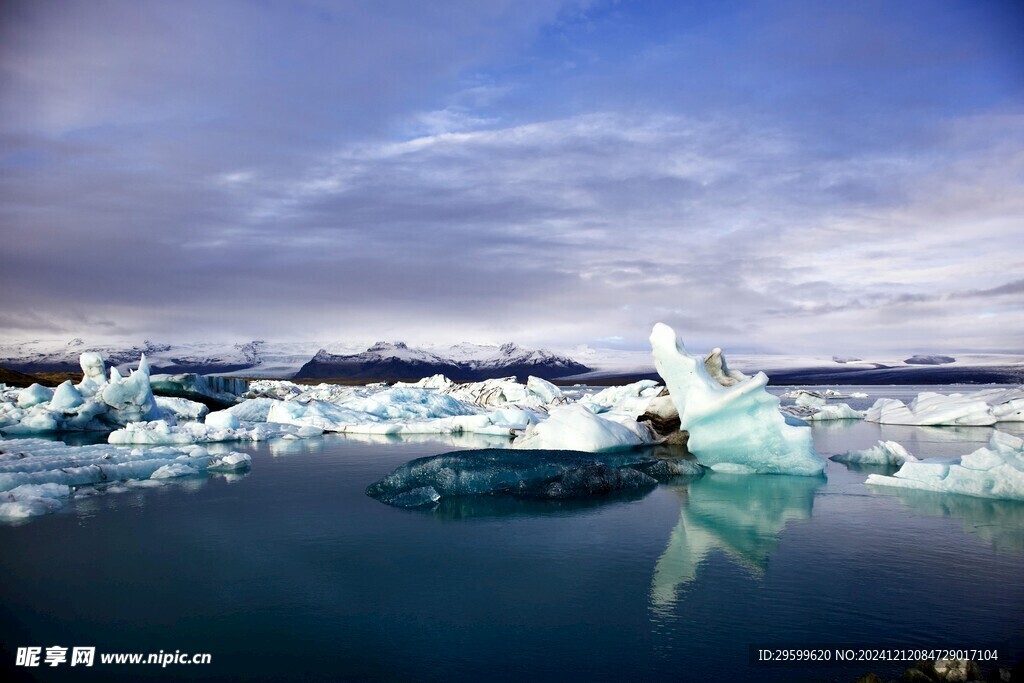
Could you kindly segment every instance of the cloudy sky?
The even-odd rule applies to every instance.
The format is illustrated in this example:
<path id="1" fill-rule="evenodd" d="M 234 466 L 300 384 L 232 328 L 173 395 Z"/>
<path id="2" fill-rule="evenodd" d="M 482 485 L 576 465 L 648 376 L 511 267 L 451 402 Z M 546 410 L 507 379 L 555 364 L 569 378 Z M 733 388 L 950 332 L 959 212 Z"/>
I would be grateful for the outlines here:
<path id="1" fill-rule="evenodd" d="M 560 2 L 556 0 L 148 2 L 7 0 L 0 9 L 0 335 L 9 340 L 48 338 L 199 340 L 404 339 L 413 343 L 518 341 L 530 345 L 640 348 L 655 321 L 671 323 L 690 345 L 744 351 L 842 354 L 1024 350 L 1024 13 L 1008 1 Z"/>

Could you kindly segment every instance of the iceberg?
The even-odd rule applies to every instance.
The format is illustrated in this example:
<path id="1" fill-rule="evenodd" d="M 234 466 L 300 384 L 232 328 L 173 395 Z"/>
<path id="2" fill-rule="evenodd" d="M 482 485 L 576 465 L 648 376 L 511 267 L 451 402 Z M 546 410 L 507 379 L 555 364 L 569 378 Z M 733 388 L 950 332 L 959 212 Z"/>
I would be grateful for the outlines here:
<path id="1" fill-rule="evenodd" d="M 162 415 L 156 403 L 150 384 L 150 370 L 145 354 L 142 354 L 136 371 L 127 378 L 117 380 L 111 379 L 99 392 L 108 409 L 105 417 L 108 421 L 118 424 L 147 420 L 160 419 Z"/>
<path id="2" fill-rule="evenodd" d="M 108 443 L 115 445 L 182 445 L 238 441 L 262 441 L 280 438 L 306 438 L 323 434 L 324 430 L 316 427 L 261 423 L 240 423 L 235 427 L 227 427 L 207 423 L 189 422 L 179 425 L 172 425 L 164 420 L 131 423 L 108 434 Z"/>
<path id="3" fill-rule="evenodd" d="M 64 506 L 64 502 L 71 494 L 71 488 L 67 485 L 52 483 L 44 484 L 23 484 L 7 491 L 0 492 L 0 519 L 9 520 L 16 520 L 51 513 Z"/>
<path id="4" fill-rule="evenodd" d="M 154 397 L 149 382 L 149 367 L 145 355 L 141 357 L 138 370 L 125 379 L 115 368 L 111 368 L 109 380 L 102 380 L 104 366 L 102 358 L 97 353 L 84 353 L 79 360 L 85 376 L 77 386 L 66 382 L 54 389 L 33 385 L 17 394 L 17 405 L 12 405 L 6 393 L 0 406 L 0 425 L 6 435 L 20 435 L 44 432 L 101 430 L 138 421 L 161 419 L 166 416 Z"/>
<path id="5" fill-rule="evenodd" d="M 866 411 L 865 420 L 877 423 L 926 426 L 935 425 L 964 425 L 985 426 L 995 424 L 997 420 L 986 401 L 971 395 L 956 394 L 946 395 L 930 392 L 922 392 L 907 405 L 896 399 L 880 398 Z"/>
<path id="6" fill-rule="evenodd" d="M 869 485 L 897 487 L 958 494 L 987 498 L 1013 500 L 1024 500 L 1024 440 L 1004 432 L 996 431 L 991 436 L 989 445 L 959 458 L 908 461 L 892 476 L 871 474 L 865 482 Z"/>
<path id="7" fill-rule="evenodd" d="M 152 375 L 150 382 L 153 390 L 167 396 L 183 398 L 206 404 L 211 408 L 225 408 L 235 404 L 249 389 L 248 381 L 239 378 L 184 373 L 175 375 L 167 374 Z"/>
<path id="8" fill-rule="evenodd" d="M 688 448 L 702 464 L 721 471 L 753 473 L 789 474 L 814 476 L 823 473 L 825 463 L 813 450 L 810 428 L 788 425 L 779 409 L 780 400 L 766 391 L 767 377 L 762 371 L 753 377 L 725 387 L 710 375 L 702 359 L 687 352 L 670 327 L 659 322 L 654 327 L 650 338 L 656 367 L 667 386 L 680 417 L 681 429 L 689 432 Z"/>
<path id="9" fill-rule="evenodd" d="M 880 398 L 867 412 L 866 420 L 886 424 L 896 424 L 926 426 L 948 425 L 987 426 L 1002 422 L 1015 422 L 1024 421 L 1024 388 L 1017 387 L 1009 389 L 988 389 L 964 394 L 958 393 L 946 395 L 930 392 L 923 392 L 907 405 L 895 399 Z"/>
<path id="10" fill-rule="evenodd" d="M 908 462 L 919 462 L 918 458 L 909 453 L 902 445 L 894 441 L 879 441 L 877 445 L 864 450 L 852 451 L 831 456 L 830 459 L 837 462 L 860 465 L 900 466 Z"/>
<path id="11" fill-rule="evenodd" d="M 205 404 L 182 398 L 155 396 L 155 401 L 162 414 L 162 418 L 170 422 L 175 422 L 179 420 L 196 421 L 201 419 L 209 412 L 209 408 Z"/>
<path id="12" fill-rule="evenodd" d="M 505 494 L 517 497 L 556 500 L 606 494 L 616 491 L 645 490 L 655 487 L 659 477 L 700 476 L 702 469 L 692 461 L 669 461 L 638 454 L 595 455 L 569 451 L 544 450 L 525 453 L 503 449 L 488 449 L 475 451 L 463 451 L 416 459 L 398 468 L 366 489 L 367 495 L 383 503 L 398 507 L 416 507 L 431 506 L 446 497 L 488 494 Z"/>
<path id="13" fill-rule="evenodd" d="M 35 383 L 19 392 L 17 398 L 17 407 L 24 409 L 30 408 L 50 401 L 54 394 L 54 390 Z"/>
<path id="14" fill-rule="evenodd" d="M 856 410 L 844 403 L 816 405 L 799 403 L 794 406 L 785 406 L 780 409 L 786 414 L 807 421 L 825 421 L 855 419 L 861 419 L 865 418 L 865 412 Z"/>
<path id="15" fill-rule="evenodd" d="M 546 420 L 529 426 L 524 433 L 516 438 L 511 447 L 518 449 L 564 450 L 596 453 L 633 448 L 645 444 L 655 443 L 658 438 L 646 423 L 637 422 L 634 418 L 621 422 L 597 415 L 584 405 L 572 404 L 553 409 Z"/>
<path id="16" fill-rule="evenodd" d="M 199 446 L 176 448 L 163 447 L 147 449 L 132 449 L 107 445 L 69 446 L 61 442 L 38 439 L 0 440 L 0 517 L 10 520 L 48 513 L 60 508 L 67 498 L 92 493 L 92 488 L 120 481 L 158 479 L 212 471 L 237 471 L 249 468 L 252 458 L 247 454 L 234 452 L 214 454 Z"/>
<path id="17" fill-rule="evenodd" d="M 652 400 L 662 393 L 663 387 L 654 380 L 643 380 L 626 385 L 608 387 L 592 395 L 581 398 L 580 402 L 596 413 L 610 412 L 630 416 L 635 419 L 646 412 Z"/>

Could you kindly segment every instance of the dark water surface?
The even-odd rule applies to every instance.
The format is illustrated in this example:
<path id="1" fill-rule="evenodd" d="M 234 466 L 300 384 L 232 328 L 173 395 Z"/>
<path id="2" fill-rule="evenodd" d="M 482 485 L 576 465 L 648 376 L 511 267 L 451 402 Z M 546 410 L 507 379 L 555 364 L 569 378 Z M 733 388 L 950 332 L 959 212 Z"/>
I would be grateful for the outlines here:
<path id="1" fill-rule="evenodd" d="M 194 478 L 163 487 L 77 500 L 59 513 L 18 526 L 0 526 L 0 634 L 8 663 L 18 646 L 95 646 L 98 652 L 210 652 L 210 666 L 108 666 L 20 669 L 44 680 L 135 680 L 153 677 L 265 680 L 456 680 L 497 679 L 852 680 L 870 670 L 894 676 L 907 665 L 855 664 L 846 668 L 764 668 L 749 663 L 749 645 L 833 645 L 996 648 L 1004 666 L 1024 656 L 1024 504 L 866 488 L 866 474 L 829 462 L 826 478 L 709 475 L 692 483 L 660 486 L 646 495 L 552 504 L 492 498 L 465 498 L 426 512 L 390 508 L 364 496 L 364 487 L 407 460 L 452 449 L 437 441 L 365 443 L 334 434 L 317 439 L 266 444 L 253 448 L 253 471 L 242 479 Z M 872 445 L 880 438 L 898 440 L 920 457 L 963 454 L 987 443 L 991 428 L 926 429 L 843 422 L 815 426 L 815 446 L 824 455 Z"/>

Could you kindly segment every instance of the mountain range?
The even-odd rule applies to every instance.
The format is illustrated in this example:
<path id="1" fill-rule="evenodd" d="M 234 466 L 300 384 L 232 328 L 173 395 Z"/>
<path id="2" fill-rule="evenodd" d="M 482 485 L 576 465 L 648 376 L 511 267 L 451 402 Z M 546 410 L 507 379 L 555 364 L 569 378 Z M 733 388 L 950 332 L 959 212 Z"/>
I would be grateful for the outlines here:
<path id="1" fill-rule="evenodd" d="M 370 380 L 414 380 L 440 372 L 457 381 L 471 381 L 497 377 L 534 375 L 549 379 L 589 372 L 591 368 L 568 357 L 544 350 L 527 349 L 510 342 L 500 346 L 463 343 L 448 347 L 416 348 L 401 342 L 379 342 L 364 350 L 341 343 L 276 343 L 257 340 L 239 344 L 217 343 L 162 344 L 152 342 L 91 345 L 77 338 L 65 343 L 40 341 L 0 345 L 0 367 L 21 372 L 76 372 L 79 368 L 79 355 L 85 351 L 99 352 L 110 365 L 134 366 L 144 352 L 154 373 L 183 373 L 188 372 L 255 377 L 363 379 Z"/>

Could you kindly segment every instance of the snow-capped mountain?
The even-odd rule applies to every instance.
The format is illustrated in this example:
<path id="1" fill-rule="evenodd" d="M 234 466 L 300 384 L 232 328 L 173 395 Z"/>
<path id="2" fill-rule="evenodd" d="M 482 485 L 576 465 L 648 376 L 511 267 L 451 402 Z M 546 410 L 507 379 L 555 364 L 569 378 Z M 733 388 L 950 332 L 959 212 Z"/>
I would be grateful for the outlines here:
<path id="1" fill-rule="evenodd" d="M 511 343 L 500 346 L 464 343 L 448 347 L 409 348 L 406 344 L 380 342 L 363 351 L 365 347 L 341 342 L 310 342 L 278 343 L 259 340 L 242 343 L 200 343 L 166 344 L 149 341 L 117 343 L 91 344 L 77 338 L 70 341 L 36 341 L 0 345 L 0 367 L 27 373 L 40 372 L 74 372 L 79 370 L 79 355 L 87 351 L 99 352 L 109 364 L 127 368 L 136 366 L 142 353 L 146 354 L 154 373 L 177 373 L 188 372 L 255 377 L 314 377 L 396 379 L 418 379 L 440 372 L 459 380 L 530 374 L 550 378 L 587 372 L 590 368 L 567 357 L 546 351 L 526 349 Z"/>
<path id="2" fill-rule="evenodd" d="M 202 343 L 164 344 L 145 341 L 141 343 L 121 342 L 90 344 L 80 339 L 74 339 L 69 342 L 38 341 L 0 345 L 0 366 L 24 372 L 65 372 L 79 370 L 79 354 L 88 351 L 99 352 L 110 365 L 133 367 L 144 352 L 155 373 L 195 372 L 207 374 L 231 374 L 257 376 L 291 377 L 324 343 L 271 343 L 259 340 L 242 343 Z M 328 347 L 340 352 L 355 350 L 343 345 L 335 344 Z"/>
<path id="3" fill-rule="evenodd" d="M 295 375 L 300 378 L 327 378 L 394 379 L 413 380 L 439 373 L 457 381 L 467 381 L 514 375 L 523 377 L 531 375 L 549 379 L 589 372 L 590 368 L 569 358 L 546 351 L 525 349 L 513 343 L 496 346 L 461 344 L 445 349 L 412 348 L 401 342 L 378 342 L 362 353 L 345 355 L 333 354 L 322 349 Z"/>

